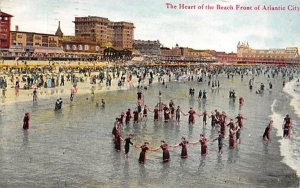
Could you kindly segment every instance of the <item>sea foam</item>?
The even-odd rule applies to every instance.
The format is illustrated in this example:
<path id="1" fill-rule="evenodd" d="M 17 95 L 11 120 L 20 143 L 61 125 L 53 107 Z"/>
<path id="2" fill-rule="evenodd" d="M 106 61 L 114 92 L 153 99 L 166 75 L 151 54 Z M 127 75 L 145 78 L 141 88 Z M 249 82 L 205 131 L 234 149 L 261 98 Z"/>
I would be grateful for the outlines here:
<path id="1" fill-rule="evenodd" d="M 296 145 L 300 144 L 299 143 L 299 138 L 300 136 L 296 130 L 295 132 L 296 121 L 293 120 L 293 124 L 294 128 L 292 131 L 293 132 L 292 137 L 292 139 L 284 138 L 282 138 L 283 132 L 282 126 L 285 115 L 279 113 L 275 111 L 275 107 L 277 103 L 277 102 L 276 98 L 271 106 L 272 115 L 270 115 L 270 117 L 274 122 L 273 124 L 275 129 L 277 129 L 276 134 L 277 136 L 282 137 L 279 141 L 280 145 L 280 152 L 282 157 L 283 155 L 283 159 L 282 162 L 286 164 L 296 171 L 298 177 L 300 177 L 300 160 L 299 162 L 300 156 L 300 151 L 296 149 L 300 147 Z M 300 98 L 300 94 L 299 94 L 296 89 L 295 91 L 296 81 L 292 81 L 287 83 L 283 90 L 285 93 L 289 94 L 292 98 L 290 104 L 294 109 L 295 113 L 299 118 L 300 116 L 300 107 L 298 102 Z"/>

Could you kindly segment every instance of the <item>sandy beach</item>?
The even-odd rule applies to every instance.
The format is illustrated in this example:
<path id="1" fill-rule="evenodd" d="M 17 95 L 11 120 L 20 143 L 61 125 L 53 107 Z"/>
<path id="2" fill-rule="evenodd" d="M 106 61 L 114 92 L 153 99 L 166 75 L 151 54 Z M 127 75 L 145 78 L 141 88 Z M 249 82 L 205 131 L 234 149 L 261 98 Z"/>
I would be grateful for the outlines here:
<path id="1" fill-rule="evenodd" d="M 134 76 L 130 82 L 126 81 L 123 86 L 118 86 L 118 78 L 112 80 L 111 86 L 106 86 L 105 82 L 100 84 L 98 79 L 96 84 L 90 84 L 90 77 L 86 76 L 82 73 L 78 73 L 74 72 L 77 78 L 82 78 L 84 82 L 77 82 L 77 91 L 76 95 L 91 94 L 93 89 L 95 94 L 108 91 L 123 90 L 129 89 L 133 86 L 136 87 L 138 83 L 138 78 Z M 22 89 L 26 81 L 21 80 L 20 85 L 20 89 L 19 96 L 16 96 L 15 92 L 14 83 L 10 82 L 8 78 L 8 87 L 6 88 L 5 97 L 2 94 L 1 99 L 1 104 L 9 104 L 17 102 L 23 102 L 32 100 L 33 93 L 33 89 Z M 38 99 L 44 99 L 55 98 L 70 96 L 73 86 L 71 82 L 65 81 L 65 86 L 57 86 L 54 88 L 44 88 L 42 87 L 37 90 Z M 51 62 L 56 64 L 55 69 L 53 72 L 55 75 L 59 74 L 58 69 L 61 65 L 63 67 L 66 66 L 76 66 L 80 65 L 84 68 L 84 65 L 92 65 L 88 62 Z M 44 66 L 50 63 L 47 61 L 27 61 L 27 66 Z M 7 65 L 16 66 L 18 62 L 14 61 L 5 61 L 3 65 Z M 97 65 L 105 67 L 109 67 L 107 62 L 98 62 Z M 26 74 L 21 74 L 19 75 L 15 75 L 15 77 L 22 77 L 22 75 L 28 75 Z M 91 72 L 91 75 L 95 75 L 100 72 Z M 0 76 L 8 76 L 3 73 L 0 72 Z M 145 79 L 145 83 L 148 83 L 148 79 Z M 156 83 L 158 80 L 156 79 L 152 82 Z M 114 66 L 114 64 L 110 64 L 110 66 Z M 67 73 L 60 73 L 65 75 Z M 19 63 L 20 65 L 25 63 Z M 53 73 L 48 73 L 51 75 Z"/>

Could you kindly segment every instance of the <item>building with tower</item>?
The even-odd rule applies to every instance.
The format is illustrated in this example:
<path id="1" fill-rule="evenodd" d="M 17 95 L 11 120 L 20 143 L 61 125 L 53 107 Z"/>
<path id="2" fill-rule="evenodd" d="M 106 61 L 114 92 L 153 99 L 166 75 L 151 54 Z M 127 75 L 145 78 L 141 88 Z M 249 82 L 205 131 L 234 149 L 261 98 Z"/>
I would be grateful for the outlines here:
<path id="1" fill-rule="evenodd" d="M 288 47 L 284 49 L 255 49 L 251 48 L 248 42 L 239 42 L 237 46 L 237 61 L 241 63 L 293 63 L 299 63 L 299 55 L 298 48 L 296 47 Z"/>
<path id="2" fill-rule="evenodd" d="M 59 37 L 63 37 L 64 34 L 63 33 L 60 26 L 60 20 L 59 23 L 56 33 L 55 31 L 55 35 Z"/>
<path id="3" fill-rule="evenodd" d="M 40 56 L 45 54 L 50 55 L 56 54 L 60 54 L 64 53 L 61 47 L 60 46 L 59 40 L 60 38 L 63 34 L 60 28 L 60 24 L 59 22 L 58 28 L 56 34 L 39 33 L 33 32 L 21 31 L 19 30 L 19 26 L 15 26 L 15 30 L 14 31 L 10 31 L 9 52 L 14 56 L 22 56 L 29 57 Z"/>

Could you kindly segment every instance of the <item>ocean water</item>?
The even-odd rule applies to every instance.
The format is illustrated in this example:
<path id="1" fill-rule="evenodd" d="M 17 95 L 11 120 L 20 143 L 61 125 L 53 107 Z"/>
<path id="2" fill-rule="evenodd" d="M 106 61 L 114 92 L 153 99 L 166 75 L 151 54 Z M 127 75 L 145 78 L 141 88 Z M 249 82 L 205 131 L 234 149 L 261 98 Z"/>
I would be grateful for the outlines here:
<path id="1" fill-rule="evenodd" d="M 274 124 L 277 130 L 277 136 L 282 136 L 283 132 L 282 127 L 283 121 L 282 121 L 286 114 L 292 114 L 293 128 L 291 136 L 291 139 L 279 139 L 280 145 L 281 155 L 284 156 L 283 161 L 285 163 L 295 170 L 300 177 L 300 129 L 298 124 L 300 116 L 300 92 L 299 83 L 295 80 L 288 82 L 283 89 L 283 92 L 289 95 L 281 98 L 275 99 L 272 105 L 272 110 L 273 114 L 270 116 L 275 120 Z M 288 101 L 289 106 L 282 108 L 282 104 L 286 103 Z"/>
<path id="2" fill-rule="evenodd" d="M 0 116 L 0 187 L 184 187 L 299 187 L 299 179 L 296 173 L 300 169 L 295 165 L 299 160 L 299 131 L 298 127 L 299 117 L 293 106 L 298 105 L 289 89 L 287 93 L 289 82 L 283 90 L 281 76 L 269 80 L 273 82 L 273 90 L 267 90 L 262 94 L 255 93 L 261 83 L 268 83 L 268 78 L 262 75 L 255 78 L 253 91 L 249 90 L 248 83 L 251 76 L 245 76 L 243 80 L 238 76 L 229 79 L 224 75 L 219 77 L 221 88 L 213 91 L 207 86 L 207 82 L 202 83 L 185 81 L 166 83 L 166 85 L 156 84 L 145 90 L 145 104 L 153 109 L 158 100 L 158 92 L 162 91 L 162 101 L 168 104 L 171 99 L 186 113 L 191 105 L 198 112 L 218 110 L 226 112 L 229 117 L 236 117 L 238 113 L 242 113 L 247 119 L 241 135 L 241 144 L 234 150 L 229 150 L 227 140 L 223 155 L 218 155 L 217 142 L 209 142 L 209 154 L 205 157 L 200 156 L 200 145 L 195 145 L 188 148 L 189 158 L 185 160 L 180 159 L 180 148 L 170 149 L 171 161 L 167 163 L 162 163 L 162 152 L 148 152 L 146 164 L 142 165 L 138 164 L 139 150 L 132 147 L 129 154 L 129 159 L 125 160 L 123 152 L 115 152 L 111 132 L 114 120 L 121 112 L 136 106 L 136 89 L 108 92 L 97 94 L 94 98 L 88 95 L 76 96 L 72 104 L 65 96 L 62 112 L 54 112 L 54 99 L 37 101 L 37 103 L 27 102 L 9 105 L 1 106 L 3 112 Z M 180 139 L 183 135 L 190 141 L 199 141 L 199 134 L 204 132 L 209 139 L 217 138 L 218 132 L 210 128 L 210 119 L 206 130 L 202 126 L 202 119 L 197 117 L 195 125 L 187 125 L 187 117 L 182 116 L 179 124 L 174 123 L 154 122 L 151 112 L 148 121 L 137 124 L 131 124 L 123 129 L 121 134 L 125 137 L 131 133 L 135 134 L 134 143 L 141 144 L 145 141 L 149 141 L 152 147 L 158 147 L 162 139 L 171 145 L 180 143 Z M 288 112 L 294 120 L 294 127 L 292 139 L 281 139 L 280 127 L 284 116 Z M 270 118 L 274 119 L 277 129 L 272 130 L 272 143 L 265 143 L 261 138 Z M 235 89 L 238 97 L 243 96 L 245 100 L 244 106 L 240 107 L 237 100 L 233 101 L 228 98 L 229 89 Z M 31 113 L 30 130 L 22 131 L 22 117 L 27 110 Z M 197 99 L 198 89 L 204 89 L 209 93 L 206 101 Z M 96 102 L 100 102 L 103 97 L 107 103 L 105 108 L 96 107 Z M 189 87 L 194 87 L 196 91 L 194 98 L 188 96 Z"/>

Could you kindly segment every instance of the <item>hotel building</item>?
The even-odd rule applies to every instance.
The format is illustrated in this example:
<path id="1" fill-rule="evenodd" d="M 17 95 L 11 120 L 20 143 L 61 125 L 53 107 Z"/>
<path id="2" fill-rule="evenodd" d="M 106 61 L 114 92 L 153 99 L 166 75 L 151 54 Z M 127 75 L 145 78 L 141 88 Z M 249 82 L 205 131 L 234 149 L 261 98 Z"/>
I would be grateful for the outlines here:
<path id="1" fill-rule="evenodd" d="M 120 49 L 133 49 L 134 28 L 134 24 L 129 22 L 113 22 L 106 18 L 94 16 L 89 16 L 87 17 L 75 17 L 75 37 L 95 42 L 100 43 L 102 48 L 112 47 Z"/>

